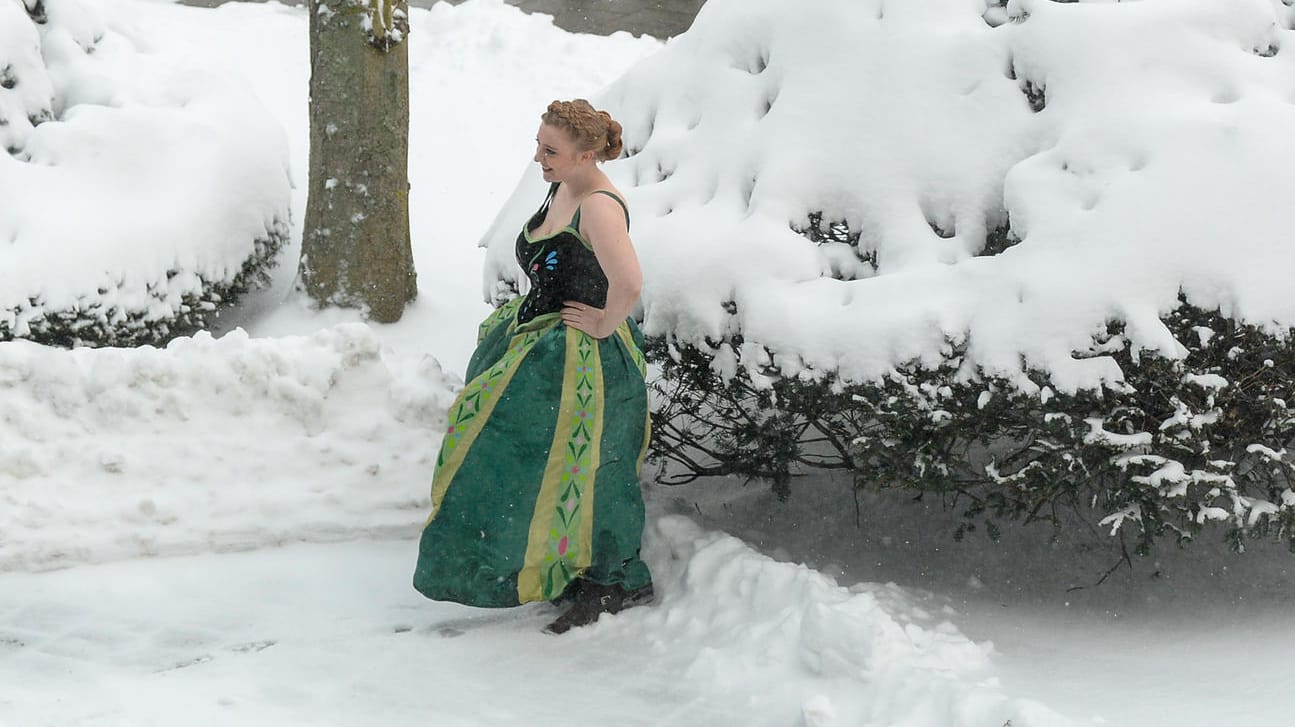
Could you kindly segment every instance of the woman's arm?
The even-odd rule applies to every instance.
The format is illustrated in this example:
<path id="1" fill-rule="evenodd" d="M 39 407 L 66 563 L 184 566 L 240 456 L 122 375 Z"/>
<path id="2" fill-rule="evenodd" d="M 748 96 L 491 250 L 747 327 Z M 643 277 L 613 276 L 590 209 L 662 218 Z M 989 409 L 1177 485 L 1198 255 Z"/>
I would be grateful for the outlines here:
<path id="1" fill-rule="evenodd" d="M 605 306 L 601 309 L 573 301 L 565 302 L 561 315 L 567 325 L 600 339 L 610 336 L 632 311 L 642 289 L 642 273 L 627 229 L 624 210 L 618 202 L 604 194 L 591 194 L 581 203 L 581 232 L 592 246 L 598 262 L 608 280 L 608 290 Z"/>

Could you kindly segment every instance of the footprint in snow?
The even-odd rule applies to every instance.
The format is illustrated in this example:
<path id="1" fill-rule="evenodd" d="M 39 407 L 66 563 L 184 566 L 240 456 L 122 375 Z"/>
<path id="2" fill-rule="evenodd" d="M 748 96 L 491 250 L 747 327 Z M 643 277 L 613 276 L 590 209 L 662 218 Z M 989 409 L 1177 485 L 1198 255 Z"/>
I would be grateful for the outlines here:
<path id="1" fill-rule="evenodd" d="M 245 654 L 261 652 L 277 644 L 276 640 L 262 640 L 237 644 L 227 647 L 228 651 Z M 203 654 L 196 657 L 179 662 L 167 667 L 157 670 L 156 674 L 190 667 L 212 661 L 215 657 L 210 654 Z"/>

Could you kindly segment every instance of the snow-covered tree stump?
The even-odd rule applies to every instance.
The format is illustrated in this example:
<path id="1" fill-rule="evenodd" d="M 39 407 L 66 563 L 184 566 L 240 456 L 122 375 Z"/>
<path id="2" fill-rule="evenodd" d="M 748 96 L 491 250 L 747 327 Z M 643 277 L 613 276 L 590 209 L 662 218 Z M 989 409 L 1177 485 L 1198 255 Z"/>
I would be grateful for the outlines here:
<path id="1" fill-rule="evenodd" d="M 400 319 L 406 304 L 418 295 L 410 236 L 408 162 L 409 92 L 407 3 L 403 0 L 311 0 L 310 7 L 311 88 L 310 103 L 310 181 L 299 270 L 302 287 L 318 304 L 360 308 L 373 320 L 391 323 Z"/>

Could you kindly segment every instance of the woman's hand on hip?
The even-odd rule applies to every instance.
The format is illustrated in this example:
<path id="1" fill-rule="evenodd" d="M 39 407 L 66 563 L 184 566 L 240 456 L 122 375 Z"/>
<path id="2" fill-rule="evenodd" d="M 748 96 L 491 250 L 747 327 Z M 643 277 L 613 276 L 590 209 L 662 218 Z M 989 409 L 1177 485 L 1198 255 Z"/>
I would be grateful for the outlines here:
<path id="1" fill-rule="evenodd" d="M 608 324 L 604 310 L 582 303 L 574 301 L 566 301 L 561 311 L 561 318 L 566 325 L 581 331 L 595 338 L 602 339 L 607 337 L 613 333 L 616 326 Z"/>

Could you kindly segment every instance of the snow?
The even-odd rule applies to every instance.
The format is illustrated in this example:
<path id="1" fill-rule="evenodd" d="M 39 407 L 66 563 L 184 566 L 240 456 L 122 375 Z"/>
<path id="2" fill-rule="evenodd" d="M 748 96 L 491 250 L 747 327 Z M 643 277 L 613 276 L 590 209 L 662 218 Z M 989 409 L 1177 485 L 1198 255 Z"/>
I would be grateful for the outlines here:
<path id="1" fill-rule="evenodd" d="M 825 475 L 797 479 L 790 503 L 730 480 L 647 490 L 650 513 L 644 555 L 654 572 L 657 600 L 557 638 L 540 633 L 552 606 L 490 611 L 424 600 L 409 585 L 436 443 L 485 306 L 477 271 L 485 267 L 488 293 L 508 256 L 505 245 L 478 250 L 476 240 L 510 237 L 539 199 L 537 176 L 525 169 L 539 112 L 552 97 L 605 98 L 622 116 L 638 155 L 608 165 L 636 208 L 634 234 L 649 277 L 648 324 L 675 327 L 681 337 L 747 335 L 741 362 L 731 346 L 716 365 L 730 372 L 772 349 L 784 365 L 866 372 L 937 351 L 949 331 L 970 337 L 983 364 L 1027 341 L 1040 360 L 1056 355 L 1056 390 L 1120 378 L 1118 369 L 1066 368 L 1070 348 L 1119 304 L 1139 345 L 1177 350 L 1151 322 L 1175 276 L 1190 295 L 1225 299 L 1235 315 L 1288 320 L 1275 291 L 1288 262 L 1279 243 L 1287 151 L 1275 136 L 1288 111 L 1288 55 L 1254 56 L 1251 44 L 1288 44 L 1290 9 L 1275 2 L 1010 3 L 998 20 L 1029 11 L 1028 21 L 987 24 L 981 0 L 835 3 L 709 0 L 693 32 L 672 40 L 572 35 L 494 0 L 410 10 L 412 222 L 421 296 L 399 325 L 368 326 L 347 311 L 313 311 L 291 291 L 299 229 L 271 288 L 225 319 L 220 330 L 153 348 L 61 351 L 24 342 L 0 343 L 0 725 L 508 725 L 521 724 L 852 727 L 1285 724 L 1295 704 L 1281 680 L 1295 638 L 1289 553 L 1256 542 L 1243 557 L 1205 543 L 1125 563 L 1120 541 L 1075 525 L 1060 534 L 1005 527 L 1000 545 L 975 532 L 956 542 L 957 503 L 897 501 Z M 221 213 L 203 233 L 239 231 L 290 177 L 290 220 L 301 221 L 306 164 L 306 10 L 272 3 L 190 8 L 156 0 L 103 0 L 83 15 L 50 1 L 51 23 L 103 50 L 51 68 L 51 90 L 75 76 L 87 110 L 37 133 L 66 134 L 49 152 L 105 160 L 84 173 L 104 185 L 75 198 L 23 186 L 25 208 L 4 207 L 0 227 L 22 217 L 78 224 L 111 253 L 125 216 L 98 208 L 112 194 L 139 205 L 200 184 Z M 819 207 L 864 234 L 879 263 L 851 283 L 819 277 L 853 250 L 817 250 L 787 226 Z M 184 175 L 218 161 L 193 155 L 266 146 L 244 189 Z M 975 258 L 976 235 L 1010 216 L 1025 240 L 1000 256 Z M 1021 93 L 1004 72 L 1007 61 L 1049 89 L 1046 110 L 998 108 Z M 126 151 L 168 149 L 172 185 L 160 193 Z M 0 2 L 0 55 L 34 41 L 23 14 Z M 867 77 L 847 94 L 820 67 L 842 50 Z M 60 276 L 82 275 L 96 263 L 91 254 L 61 257 Z M 192 209 L 152 208 L 159 225 L 185 224 Z M 142 120 L 184 97 L 169 127 Z M 1165 236 L 1144 243 L 1139 204 Z M 185 239 L 167 243 L 201 256 L 218 245 Z M 120 148 L 84 141 L 113 131 Z M 1092 421 L 1093 437 L 1124 437 Z M 834 312 L 810 324 L 798 310 Z M 1227 80 L 1238 98 L 1214 97 Z"/>
<path id="2" fill-rule="evenodd" d="M 409 542 L 357 542 L 224 555 L 199 555 L 155 561 L 130 561 L 89 569 L 5 576 L 0 599 L 0 675 L 23 688 L 0 697 L 0 716 L 8 724 L 385 724 L 510 725 L 514 724 L 753 725 L 913 724 L 917 725 L 1066 724 L 1038 704 L 1006 699 L 993 683 L 967 683 L 958 677 L 987 671 L 986 651 L 940 621 L 929 626 L 899 588 L 879 586 L 850 592 L 802 566 L 774 563 L 728 535 L 703 533 L 685 519 L 667 516 L 647 534 L 649 562 L 668 592 L 657 606 L 628 611 L 556 641 L 539 630 L 557 612 L 548 604 L 499 612 L 426 601 L 408 587 L 408 567 L 415 552 Z M 741 596 L 752 591 L 768 594 L 748 605 Z"/>
<path id="3" fill-rule="evenodd" d="M 20 341 L 0 346 L 0 384 L 4 405 L 0 428 L 0 464 L 5 506 L 0 512 L 0 570 L 36 570 L 134 557 L 248 549 L 281 542 L 338 540 L 364 536 L 403 536 L 426 516 L 429 503 L 425 485 L 456 382 L 432 357 L 383 359 L 378 335 L 361 324 L 344 324 L 301 338 L 251 339 L 239 331 L 215 340 L 208 334 L 174 340 L 166 349 L 80 349 L 68 352 Z"/>
<path id="4" fill-rule="evenodd" d="M 797 479 L 789 502 L 779 504 L 768 490 L 731 480 L 660 489 L 657 495 L 710 528 L 720 528 L 782 562 L 803 563 L 841 583 L 872 584 L 899 583 L 909 604 L 953 623 L 974 642 L 992 641 L 996 681 L 1007 694 L 1028 695 L 1080 724 L 1134 726 L 1285 725 L 1295 704 L 1284 695 L 1282 664 L 1295 640 L 1295 621 L 1288 608 L 1295 567 L 1283 543 L 1251 542 L 1245 555 L 1230 552 L 1220 543 L 1203 541 L 1183 550 L 1164 548 L 1145 558 L 1123 553 L 1124 544 L 1073 520 L 1058 532 L 1047 526 L 1003 527 L 1000 542 L 992 543 L 982 529 L 955 541 L 948 535 L 961 523 L 964 506 L 929 496 L 917 503 L 885 491 L 854 493 L 847 477 L 820 476 Z"/>
<path id="5" fill-rule="evenodd" d="M 255 242 L 287 232 L 290 183 L 285 132 L 273 117 L 252 100 L 241 85 L 186 58 L 149 53 L 150 38 L 126 23 L 109 22 L 99 15 L 107 7 L 87 6 L 78 0 L 48 0 L 48 23 L 33 25 L 20 5 L 8 2 L 0 15 L 5 34 L 23 36 L 0 45 L 0 68 L 10 68 L 17 85 L 0 96 L 3 140 L 13 155 L 0 153 L 0 192 L 7 204 L 0 224 L 0 294 L 0 323 L 24 336 L 31 319 L 60 311 L 101 311 L 102 315 L 143 315 L 146 321 L 175 317 L 207 283 L 231 284 L 255 249 Z M 32 126 L 28 119 L 43 115 L 58 121 Z"/>
<path id="6" fill-rule="evenodd" d="M 1058 393 L 1120 385 L 1124 376 L 1111 356 L 1076 357 L 1111 320 L 1123 320 L 1133 350 L 1180 358 L 1185 352 L 1158 318 L 1186 301 L 1274 330 L 1295 325 L 1287 272 L 1295 262 L 1285 201 L 1295 192 L 1295 152 L 1284 140 L 1295 118 L 1295 53 L 1271 51 L 1295 45 L 1287 6 L 1265 0 L 1142 0 L 1122 3 L 1013 0 L 1005 11 L 1018 22 L 987 23 L 982 0 L 931 0 L 911 3 L 753 0 L 710 0 L 689 31 L 616 81 L 597 99 L 625 121 L 628 156 L 606 166 L 635 210 L 635 237 L 648 281 L 643 302 L 646 330 L 705 347 L 741 334 L 749 351 L 742 365 L 759 370 L 755 347 L 766 347 L 789 375 L 833 371 L 852 381 L 876 380 L 907 362 L 938 363 L 946 340 L 967 343 L 967 368 L 1006 378 L 1028 393 L 1038 389 L 1024 371 L 1048 372 Z M 517 279 L 508 257 L 512 229 L 535 195 L 535 181 L 526 180 L 489 233 L 488 281 Z M 817 246 L 798 234 L 815 211 L 859 234 L 858 253 L 866 274 L 836 281 L 841 245 Z M 981 255 L 986 233 L 1008 222 L 1021 241 L 1000 254 Z M 1032 111 L 1026 89 L 1043 89 L 1040 111 Z"/>
<path id="7" fill-rule="evenodd" d="M 492 309 L 481 300 L 482 253 L 475 248 L 485 226 L 508 197 L 508 185 L 519 173 L 516 163 L 532 154 L 539 113 L 552 99 L 588 95 L 615 79 L 626 67 L 662 46 L 656 39 L 619 33 L 604 37 L 569 34 L 554 26 L 548 16 L 521 14 L 497 0 L 473 0 L 462 5 L 437 4 L 430 11 L 414 8 L 410 12 L 411 129 L 409 157 L 411 233 L 420 289 L 419 297 L 399 324 L 382 329 L 385 344 L 415 356 L 431 350 L 448 371 L 463 372 L 475 342 L 475 325 L 465 326 L 463 321 L 483 319 Z M 304 21 L 298 8 L 237 2 L 202 11 L 160 3 L 146 14 L 130 14 L 131 22 L 156 41 L 158 54 L 209 59 L 208 66 L 223 69 L 245 83 L 248 90 L 291 133 L 288 144 L 294 183 L 290 217 L 299 223 L 305 216 L 308 140 L 307 134 L 308 50 Z M 283 302 L 295 276 L 301 230 L 293 228 L 293 244 L 284 252 L 271 290 L 252 297 L 249 305 L 220 322 L 221 331 L 241 326 L 258 336 L 311 333 L 323 323 L 360 320 L 354 312 L 331 310 L 319 315 L 296 299 Z M 480 91 L 487 81 L 490 93 Z"/>

